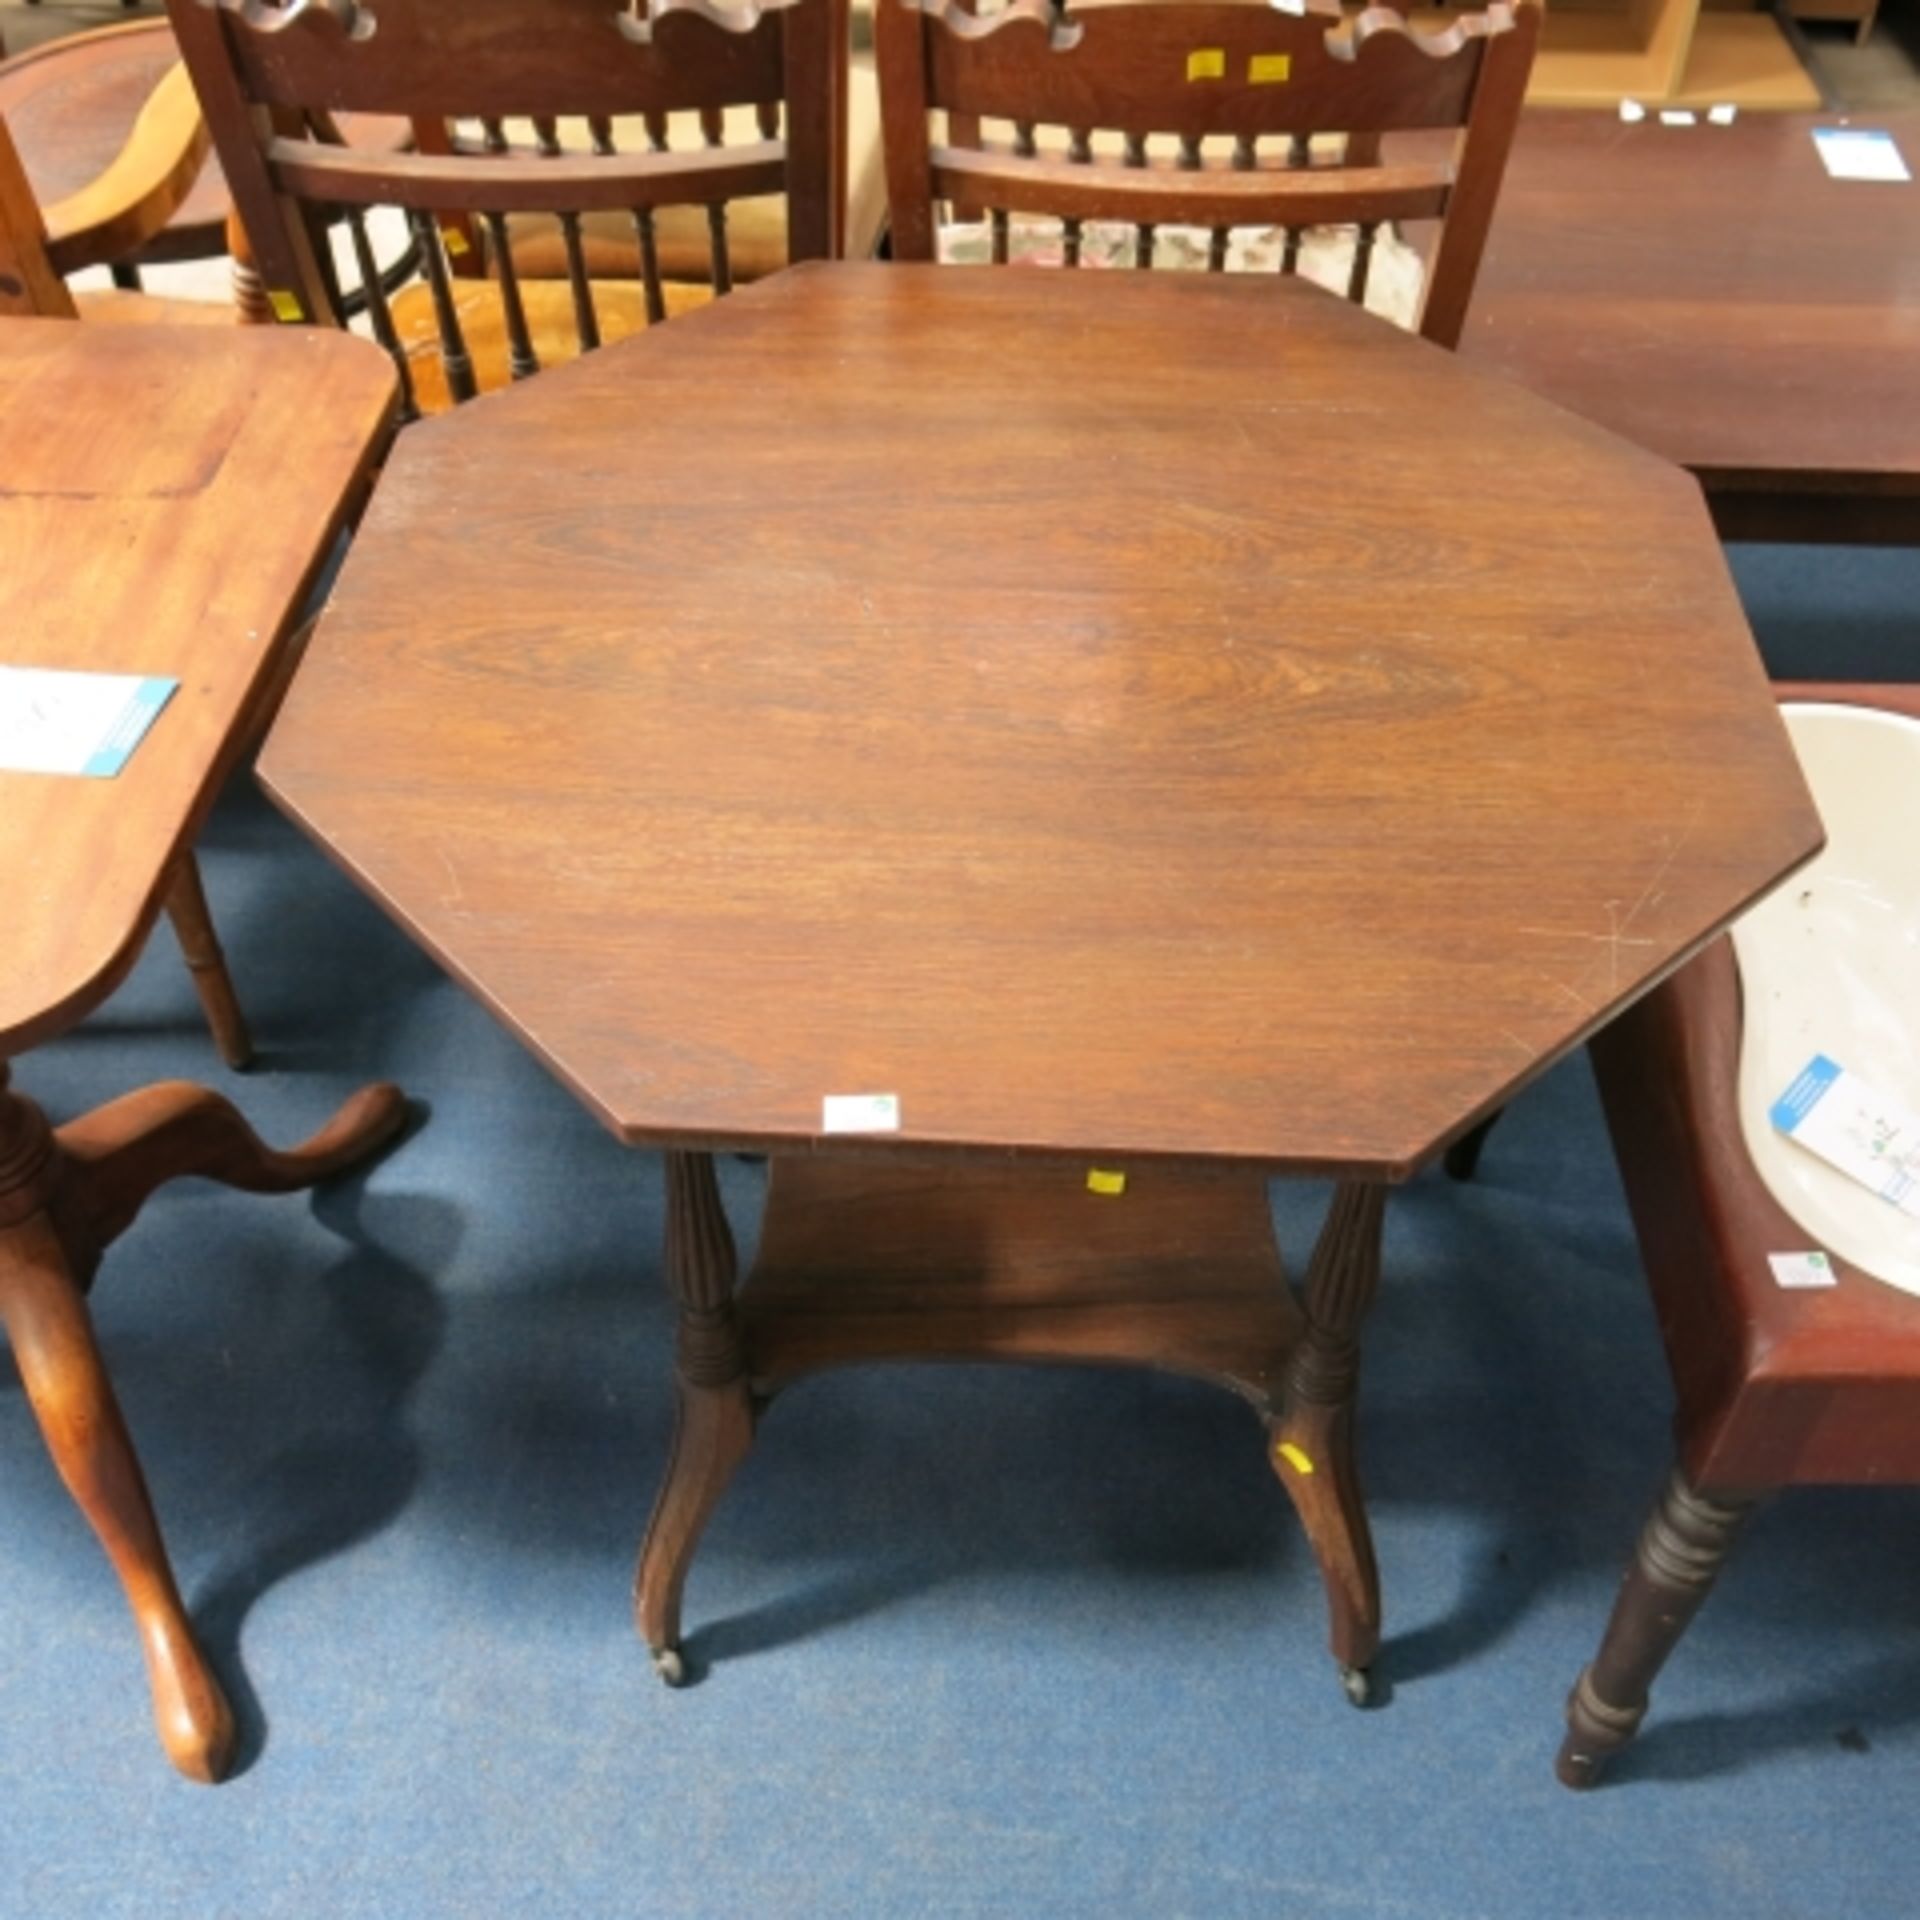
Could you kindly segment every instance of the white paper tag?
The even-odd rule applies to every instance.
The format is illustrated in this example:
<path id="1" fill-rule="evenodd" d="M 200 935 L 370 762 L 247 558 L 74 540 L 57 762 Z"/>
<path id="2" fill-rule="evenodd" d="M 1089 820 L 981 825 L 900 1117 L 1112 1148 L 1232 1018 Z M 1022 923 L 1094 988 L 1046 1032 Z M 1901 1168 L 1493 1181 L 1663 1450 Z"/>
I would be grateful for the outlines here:
<path id="1" fill-rule="evenodd" d="M 898 1132 L 900 1124 L 899 1096 L 890 1093 L 823 1096 L 822 1104 L 822 1129 L 824 1133 L 855 1133 Z"/>
<path id="2" fill-rule="evenodd" d="M 1660 112 L 1659 117 L 1661 124 L 1669 126 L 1691 126 L 1697 124 L 1697 116 L 1693 111 L 1684 109 L 1665 109 Z"/>
<path id="3" fill-rule="evenodd" d="M 1738 111 L 1737 105 L 1730 103 L 1720 103 L 1710 107 L 1706 116 L 1709 123 L 1718 126 L 1726 126 L 1734 124 Z"/>
<path id="4" fill-rule="evenodd" d="M 1642 121 L 1646 118 L 1646 107 L 1637 101 L 1629 98 L 1623 98 L 1619 105 L 1619 116 L 1622 121 L 1630 124 Z"/>
<path id="5" fill-rule="evenodd" d="M 1837 1285 L 1837 1277 L 1826 1254 L 1818 1250 L 1812 1251 L 1768 1254 L 1767 1258 L 1777 1285 L 1784 1289 L 1810 1289 L 1829 1288 Z"/>
<path id="6" fill-rule="evenodd" d="M 1920 1219 L 1920 1117 L 1826 1056 L 1816 1055 L 1772 1105 L 1769 1118 L 1775 1130 L 1811 1151 L 1904 1212 Z"/>
<path id="7" fill-rule="evenodd" d="M 1828 174 L 1836 179 L 1907 183 L 1913 178 L 1891 134 L 1885 131 L 1829 128 L 1815 130 L 1812 137 Z"/>
<path id="8" fill-rule="evenodd" d="M 20 668 L 0 665 L 0 769 L 106 778 L 116 776 L 178 685 L 174 678 L 84 671 Z"/>

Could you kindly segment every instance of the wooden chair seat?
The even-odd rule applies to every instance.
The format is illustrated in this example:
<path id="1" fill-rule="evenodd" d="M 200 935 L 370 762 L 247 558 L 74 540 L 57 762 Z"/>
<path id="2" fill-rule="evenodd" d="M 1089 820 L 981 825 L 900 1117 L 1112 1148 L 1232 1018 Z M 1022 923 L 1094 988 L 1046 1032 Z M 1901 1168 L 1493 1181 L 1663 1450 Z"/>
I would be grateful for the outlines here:
<path id="1" fill-rule="evenodd" d="M 452 280 L 451 293 L 480 393 L 502 389 L 513 381 L 511 344 L 501 285 L 494 280 Z M 417 282 L 392 299 L 393 327 L 411 372 L 416 405 L 423 415 L 451 410 L 456 403 L 447 383 L 432 289 Z M 541 369 L 576 359 L 582 353 L 570 286 L 563 280 L 526 279 L 519 286 L 529 337 Z M 645 288 L 633 281 L 595 281 L 590 286 L 603 342 L 611 343 L 647 328 Z M 661 288 L 669 317 L 705 305 L 715 297 L 710 286 L 668 282 Z"/>
<path id="2" fill-rule="evenodd" d="M 848 78 L 846 258 L 873 257 L 885 227 L 886 197 L 878 90 L 870 55 L 855 54 Z M 782 196 L 768 195 L 734 201 L 728 208 L 728 238 L 733 280 L 742 283 L 764 277 L 788 265 L 786 202 Z M 656 215 L 660 268 L 669 281 L 698 282 L 708 280 L 711 268 L 709 231 L 702 208 L 670 205 Z M 588 273 L 600 278 L 631 278 L 636 268 L 633 221 L 623 213 L 587 213 L 580 222 Z M 536 216 L 516 216 L 508 222 L 515 266 L 523 276 L 564 280 L 568 271 L 565 248 L 556 222 Z M 725 140 L 740 145 L 753 137 L 753 110 L 733 108 L 723 118 Z M 591 137 L 584 121 L 563 121 L 557 129 L 561 146 L 570 151 L 591 151 Z M 645 132 L 639 122 L 614 122 L 621 145 L 644 146 Z"/>
<path id="3" fill-rule="evenodd" d="M 98 178 L 121 150 L 138 115 L 181 56 L 171 26 L 164 18 L 140 20 L 65 36 L 29 49 L 0 64 L 0 116 L 7 120 L 32 192 L 48 208 Z M 119 269 L 216 258 L 226 254 L 232 201 L 217 159 L 208 157 L 162 228 L 109 263 Z M 405 120 L 348 115 L 340 121 L 341 134 L 351 143 L 375 151 L 403 151 L 412 141 Z"/>
<path id="4" fill-rule="evenodd" d="M 73 299 L 79 318 L 90 323 L 123 326 L 221 326 L 231 328 L 237 323 L 233 309 L 226 303 L 158 297 L 138 292 L 113 289 L 75 292 Z"/>
<path id="5" fill-rule="evenodd" d="M 1647 1524 L 1596 1658 L 1574 1687 L 1558 1772 L 1567 1785 L 1587 1787 L 1640 1727 L 1654 1679 L 1712 1585 L 1756 1498 L 1793 1485 L 1920 1483 L 1920 1300 L 1894 1280 L 1920 1266 L 1920 1223 L 1825 1167 L 1803 1148 L 1775 1140 L 1764 1109 L 1815 1051 L 1826 1052 L 1905 1105 L 1920 1106 L 1920 1009 L 1913 990 L 1911 934 L 1915 906 L 1910 847 L 1900 844 L 1920 792 L 1920 687 L 1820 689 L 1822 704 L 1787 713 L 1830 835 L 1828 849 L 1740 924 L 1592 1041 L 1592 1055 L 1676 1390 L 1677 1467 Z M 1804 1252 L 1826 1254 L 1834 1284 L 1798 1289 L 1779 1284 L 1769 1256 Z"/>

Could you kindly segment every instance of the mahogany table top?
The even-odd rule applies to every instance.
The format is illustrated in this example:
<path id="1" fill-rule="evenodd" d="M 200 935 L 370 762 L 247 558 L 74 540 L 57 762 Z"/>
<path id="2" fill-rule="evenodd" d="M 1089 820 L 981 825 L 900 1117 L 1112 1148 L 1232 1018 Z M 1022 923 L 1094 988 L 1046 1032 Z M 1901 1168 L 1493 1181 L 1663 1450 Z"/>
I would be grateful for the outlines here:
<path id="1" fill-rule="evenodd" d="M 174 857 L 198 826 L 281 659 L 283 630 L 367 475 L 395 405 L 392 365 L 372 343 L 316 330 L 92 326 L 65 320 L 0 321 L 0 660 L 9 665 L 169 675 L 182 683 L 118 777 L 107 779 L 0 771 L 0 1059 L 54 1035 L 106 996 L 135 959 Z"/>
<path id="2" fill-rule="evenodd" d="M 1827 175 L 1811 137 L 1814 127 L 1842 124 L 1834 114 L 1744 114 L 1730 127 L 1671 128 L 1592 112 L 1529 110 L 1521 121 L 1460 351 L 1694 471 L 1716 492 L 1796 489 L 1814 493 L 1920 495 L 1920 185 L 1834 180 Z M 1920 113 L 1854 116 L 1853 124 L 1892 131 L 1910 167 L 1920 174 Z"/>
<path id="3" fill-rule="evenodd" d="M 1821 842 L 1810 804 L 1694 482 L 1643 452 L 1306 285 L 1236 277 L 846 265 L 801 268 L 402 436 L 261 765 L 269 789 L 324 847 L 628 1141 L 872 1149 L 822 1126 L 825 1095 L 895 1094 L 901 1143 L 991 1153 L 1214 1159 L 1398 1178 L 1665 972 Z"/>

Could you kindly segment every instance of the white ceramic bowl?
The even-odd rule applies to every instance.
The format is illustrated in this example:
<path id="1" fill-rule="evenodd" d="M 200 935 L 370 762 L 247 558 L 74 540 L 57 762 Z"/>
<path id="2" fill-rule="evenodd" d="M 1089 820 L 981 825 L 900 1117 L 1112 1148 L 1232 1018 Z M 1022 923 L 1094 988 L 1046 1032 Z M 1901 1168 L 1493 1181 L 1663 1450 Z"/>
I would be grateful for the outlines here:
<path id="1" fill-rule="evenodd" d="M 1805 703 L 1784 708 L 1784 717 L 1828 831 L 1829 844 L 1820 856 L 1742 918 L 1732 933 L 1745 998 L 1738 1101 L 1746 1147 L 1766 1186 L 1817 1246 L 1908 1292 L 1920 1294 L 1920 1222 L 1773 1129 L 1769 1107 L 1815 1054 L 1824 1054 L 1912 1112 L 1920 1113 L 1920 720 L 1863 707 Z"/>

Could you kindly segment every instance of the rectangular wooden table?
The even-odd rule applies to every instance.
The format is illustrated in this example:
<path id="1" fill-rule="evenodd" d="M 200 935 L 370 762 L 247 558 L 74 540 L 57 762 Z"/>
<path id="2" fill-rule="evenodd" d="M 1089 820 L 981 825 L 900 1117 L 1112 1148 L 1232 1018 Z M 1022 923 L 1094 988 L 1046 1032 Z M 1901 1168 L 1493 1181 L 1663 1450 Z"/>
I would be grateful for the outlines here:
<path id="1" fill-rule="evenodd" d="M 1920 185 L 1831 180 L 1810 137 L 1815 127 L 1842 124 L 1835 114 L 1744 114 L 1730 127 L 1624 123 L 1611 113 L 1530 109 L 1521 122 L 1460 351 L 1469 362 L 1494 369 L 1696 473 L 1726 538 L 1920 541 Z M 1920 113 L 1856 116 L 1852 124 L 1887 128 L 1920 175 Z"/>

